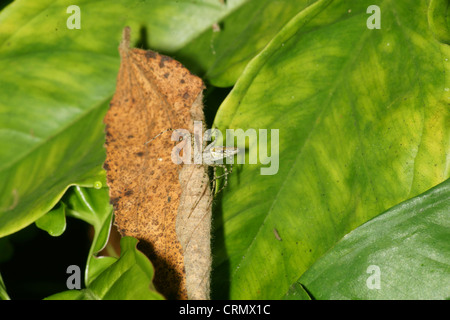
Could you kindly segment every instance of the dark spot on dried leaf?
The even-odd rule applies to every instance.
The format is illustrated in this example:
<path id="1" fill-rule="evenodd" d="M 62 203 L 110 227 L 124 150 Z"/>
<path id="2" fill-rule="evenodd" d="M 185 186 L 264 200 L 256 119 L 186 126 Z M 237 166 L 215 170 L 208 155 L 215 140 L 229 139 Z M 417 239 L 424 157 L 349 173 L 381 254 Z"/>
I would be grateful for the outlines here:
<path id="1" fill-rule="evenodd" d="M 157 57 L 157 53 L 153 51 L 147 51 L 145 54 L 146 58 L 151 59 L 153 59 Z"/>
<path id="2" fill-rule="evenodd" d="M 115 198 L 110 198 L 110 204 L 114 206 L 116 206 L 119 201 L 120 201 L 121 197 L 113 197 Z"/>
<path id="3" fill-rule="evenodd" d="M 165 66 L 165 62 L 171 62 L 173 59 L 167 56 L 161 56 L 161 61 L 160 59 L 159 67 L 162 68 Z"/>

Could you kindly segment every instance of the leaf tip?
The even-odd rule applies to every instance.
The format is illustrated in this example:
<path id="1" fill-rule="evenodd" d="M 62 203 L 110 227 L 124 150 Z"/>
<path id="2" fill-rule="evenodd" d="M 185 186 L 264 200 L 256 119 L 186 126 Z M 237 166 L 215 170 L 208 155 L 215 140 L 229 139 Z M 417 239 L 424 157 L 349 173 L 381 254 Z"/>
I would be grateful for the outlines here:
<path id="1" fill-rule="evenodd" d="M 131 28 L 128 26 L 126 26 L 123 30 L 122 35 L 122 39 L 119 46 L 119 50 L 125 52 L 126 52 L 129 50 L 130 40 Z"/>

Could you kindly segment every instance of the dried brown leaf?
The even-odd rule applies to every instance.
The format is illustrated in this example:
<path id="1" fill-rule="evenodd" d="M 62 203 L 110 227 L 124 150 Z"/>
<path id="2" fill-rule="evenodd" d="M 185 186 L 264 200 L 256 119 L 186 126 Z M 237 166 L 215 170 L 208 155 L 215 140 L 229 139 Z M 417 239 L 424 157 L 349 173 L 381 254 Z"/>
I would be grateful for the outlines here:
<path id="1" fill-rule="evenodd" d="M 122 236 L 132 236 L 140 240 L 139 248 L 149 257 L 155 268 L 155 287 L 168 298 L 174 299 L 209 299 L 210 243 L 211 196 L 206 167 L 202 165 L 176 165 L 171 160 L 171 153 L 174 143 L 170 139 L 170 135 L 151 140 L 158 134 L 170 128 L 183 128 L 193 132 L 193 120 L 203 120 L 202 101 L 203 82 L 172 58 L 154 52 L 137 49 L 129 49 L 129 28 L 126 28 L 119 48 L 121 63 L 117 81 L 116 91 L 104 120 L 106 127 L 106 150 L 107 156 L 104 167 L 107 171 L 107 179 L 110 190 L 110 198 L 115 210 L 115 222 Z"/>

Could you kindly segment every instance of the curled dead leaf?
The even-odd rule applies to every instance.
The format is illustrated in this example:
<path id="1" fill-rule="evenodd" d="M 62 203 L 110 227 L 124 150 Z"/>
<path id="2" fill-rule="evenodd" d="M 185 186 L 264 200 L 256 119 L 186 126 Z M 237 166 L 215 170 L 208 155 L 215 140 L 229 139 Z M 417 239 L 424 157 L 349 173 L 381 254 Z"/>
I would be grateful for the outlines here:
<path id="1" fill-rule="evenodd" d="M 211 192 L 206 165 L 177 165 L 171 161 L 171 152 L 174 142 L 167 137 L 151 139 L 169 128 L 183 128 L 193 132 L 193 124 L 195 120 L 203 120 L 202 93 L 204 86 L 201 79 L 193 75 L 178 62 L 169 57 L 150 51 L 129 48 L 130 36 L 130 29 L 125 27 L 123 38 L 119 48 L 121 63 L 117 81 L 116 91 L 104 120 L 106 127 L 106 159 L 104 166 L 110 191 L 110 200 L 114 207 L 116 224 L 122 236 L 132 236 L 140 240 L 139 248 L 149 257 L 155 268 L 155 287 L 169 299 L 209 299 L 209 281 L 211 265 L 210 242 L 211 214 Z"/>

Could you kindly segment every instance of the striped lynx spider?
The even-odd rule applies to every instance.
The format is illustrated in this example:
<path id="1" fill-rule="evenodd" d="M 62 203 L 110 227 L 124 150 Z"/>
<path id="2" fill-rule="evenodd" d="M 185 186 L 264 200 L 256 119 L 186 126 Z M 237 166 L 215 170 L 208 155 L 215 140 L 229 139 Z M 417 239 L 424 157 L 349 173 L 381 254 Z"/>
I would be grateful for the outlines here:
<path id="1" fill-rule="evenodd" d="M 215 144 L 216 140 L 205 147 L 202 145 L 203 152 L 199 152 L 199 137 L 196 133 L 192 134 L 188 131 L 184 129 L 176 129 L 168 128 L 158 134 L 150 140 L 145 143 L 147 145 L 168 131 L 172 131 L 172 141 L 185 142 L 182 147 L 183 149 L 183 156 L 179 157 L 180 150 L 178 145 L 172 150 L 172 161 L 177 164 L 185 163 L 186 164 L 205 164 L 214 168 L 213 189 L 214 191 L 217 179 L 224 178 L 224 185 L 215 193 L 219 193 L 228 185 L 228 175 L 232 173 L 232 159 L 239 151 L 239 149 L 235 147 L 230 147 L 216 146 Z M 217 132 L 218 128 L 205 132 L 204 142 L 211 140 L 211 131 Z M 224 173 L 217 176 L 216 171 L 217 166 L 223 169 Z M 192 146 L 194 150 L 194 157 L 192 158 L 191 154 Z M 224 162 L 226 163 L 230 162 L 230 170 Z M 189 146 L 186 153 L 186 146 Z"/>

